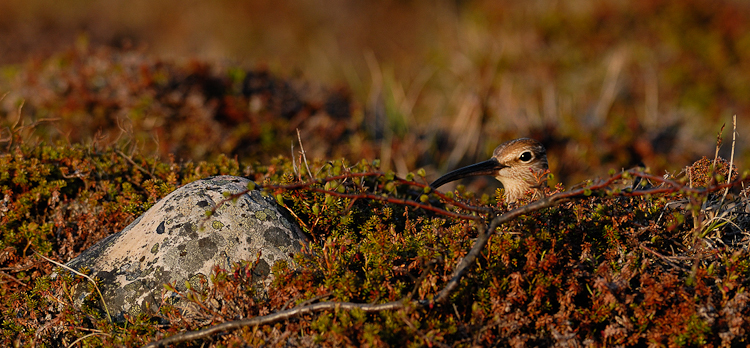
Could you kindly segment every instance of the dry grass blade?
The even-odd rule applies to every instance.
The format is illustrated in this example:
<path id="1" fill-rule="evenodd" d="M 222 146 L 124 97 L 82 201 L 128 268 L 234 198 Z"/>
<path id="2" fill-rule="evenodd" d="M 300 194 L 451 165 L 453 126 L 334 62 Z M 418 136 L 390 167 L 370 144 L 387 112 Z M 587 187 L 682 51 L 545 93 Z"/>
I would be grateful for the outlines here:
<path id="1" fill-rule="evenodd" d="M 737 125 L 736 120 L 736 115 L 733 115 L 733 120 L 732 141 L 732 145 L 729 165 L 728 168 L 727 182 L 731 182 L 732 178 L 732 170 L 734 162 L 735 149 L 736 143 L 736 129 Z M 726 188 L 723 194 L 720 202 L 718 207 L 721 207 L 728 193 L 729 189 L 730 188 Z"/>
<path id="2" fill-rule="evenodd" d="M 113 322 L 105 300 L 99 288 L 94 279 L 87 275 L 77 271 L 65 265 L 48 258 L 34 250 L 34 254 L 47 261 L 57 266 L 65 269 L 75 274 L 85 278 L 91 282 L 98 294 L 103 306 L 109 322 Z"/>
<path id="3" fill-rule="evenodd" d="M 297 135 L 298 140 L 300 145 L 302 159 L 304 163 L 307 170 L 308 175 L 310 178 L 310 180 L 314 180 L 314 178 L 309 166 L 308 161 L 306 157 L 306 153 L 304 149 L 304 147 L 302 143 L 299 129 L 296 129 Z M 301 181 L 301 177 L 300 175 L 300 179 Z"/>
<path id="4" fill-rule="evenodd" d="M 111 335 L 104 333 L 92 333 L 85 335 L 77 339 L 67 346 L 68 348 L 73 347 L 79 342 L 80 342 L 84 340 L 89 337 L 96 336 L 111 336 Z"/>

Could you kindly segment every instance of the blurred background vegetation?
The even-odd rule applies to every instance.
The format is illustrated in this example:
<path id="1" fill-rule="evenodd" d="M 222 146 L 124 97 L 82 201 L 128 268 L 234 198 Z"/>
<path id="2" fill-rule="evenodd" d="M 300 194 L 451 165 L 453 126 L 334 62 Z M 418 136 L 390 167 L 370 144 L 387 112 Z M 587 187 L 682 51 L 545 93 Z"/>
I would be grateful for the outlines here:
<path id="1" fill-rule="evenodd" d="M 738 142 L 735 160 L 741 169 L 750 154 L 745 139 L 750 103 L 750 3 L 740 0 L 580 0 L 550 1 L 461 0 L 445 1 L 407 0 L 360 1 L 348 0 L 248 1 L 120 0 L 99 1 L 5 0 L 0 3 L 0 85 L 3 138 L 7 141 L 14 125 L 54 119 L 37 125 L 40 141 L 124 143 L 134 151 L 197 161 L 224 153 L 245 161 L 267 161 L 270 157 L 289 154 L 298 128 L 309 158 L 382 158 L 382 167 L 403 174 L 424 166 L 431 178 L 456 167 L 488 158 L 493 148 L 503 141 L 522 136 L 537 138 L 547 146 L 554 179 L 569 185 L 643 162 L 655 172 L 677 171 L 703 155 L 713 156 L 716 136 L 725 122 L 731 130 L 731 115 L 738 115 Z M 729 157 L 731 136 L 726 130 L 721 155 Z M 472 188 L 498 184 L 480 178 Z"/>

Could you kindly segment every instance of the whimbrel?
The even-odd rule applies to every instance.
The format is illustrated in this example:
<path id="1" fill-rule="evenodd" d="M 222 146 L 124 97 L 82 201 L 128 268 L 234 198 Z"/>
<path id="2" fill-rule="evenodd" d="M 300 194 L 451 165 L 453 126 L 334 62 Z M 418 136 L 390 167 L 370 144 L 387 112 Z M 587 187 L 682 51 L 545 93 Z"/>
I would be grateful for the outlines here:
<path id="1" fill-rule="evenodd" d="M 502 143 L 494 150 L 493 156 L 488 160 L 452 171 L 442 176 L 430 184 L 432 188 L 437 188 L 449 182 L 470 176 L 491 175 L 501 182 L 505 191 L 505 199 L 506 203 L 512 203 L 523 197 L 530 192 L 536 194 L 541 188 L 540 175 L 549 169 L 546 155 L 546 151 L 543 145 L 535 140 L 527 138 L 521 138 Z"/>

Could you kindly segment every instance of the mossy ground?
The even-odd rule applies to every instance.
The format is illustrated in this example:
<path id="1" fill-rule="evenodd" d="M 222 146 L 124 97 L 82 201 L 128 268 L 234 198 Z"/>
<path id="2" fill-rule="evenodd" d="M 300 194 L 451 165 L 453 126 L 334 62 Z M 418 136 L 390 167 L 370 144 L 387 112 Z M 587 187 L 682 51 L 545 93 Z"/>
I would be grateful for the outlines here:
<path id="1" fill-rule="evenodd" d="M 30 147 L 18 139 L 2 160 L 4 204 L 3 235 L 2 333 L 4 345 L 68 345 L 76 341 L 85 346 L 114 345 L 138 346 L 168 334 L 205 327 L 211 324 L 273 313 L 291 307 L 322 301 L 381 303 L 405 298 L 430 299 L 442 288 L 483 227 L 476 222 L 402 204 L 402 199 L 417 201 L 424 194 L 419 173 L 404 182 L 391 174 L 356 176 L 379 171 L 367 161 L 349 165 L 346 161 L 309 163 L 314 178 L 324 180 L 292 189 L 286 186 L 308 178 L 304 164 L 277 157 L 267 166 L 242 168 L 238 162 L 224 157 L 200 164 L 167 162 L 125 153 L 115 147 L 37 145 Z M 672 195 L 623 197 L 615 194 L 580 198 L 558 206 L 531 212 L 502 226 L 447 304 L 370 314 L 357 311 L 324 312 L 211 337 L 205 342 L 221 346 L 275 344 L 312 345 L 456 345 L 460 346 L 504 344 L 549 345 L 575 341 L 599 345 L 729 345 L 745 342 L 747 321 L 750 317 L 746 288 L 750 272 L 742 222 L 734 216 L 729 224 L 696 229 L 690 216 L 699 210 L 667 208 L 675 192 L 700 203 L 710 197 L 673 190 Z M 279 268 L 267 300 L 253 298 L 252 264 L 239 264 L 230 269 L 217 269 L 210 279 L 211 290 L 185 293 L 205 310 L 198 318 L 184 318 L 166 305 L 157 316 L 130 317 L 126 323 L 112 323 L 94 308 L 75 309 L 68 290 L 75 278 L 48 279 L 54 265 L 34 255 L 35 251 L 65 261 L 108 234 L 119 230 L 180 184 L 215 174 L 250 175 L 289 209 L 312 240 L 306 254 L 298 257 L 300 269 Z M 500 194 L 479 200 L 459 191 L 455 199 L 505 212 Z M 485 215 L 455 207 L 430 193 L 420 203 L 455 213 Z M 384 199 L 367 199 L 367 193 Z"/>

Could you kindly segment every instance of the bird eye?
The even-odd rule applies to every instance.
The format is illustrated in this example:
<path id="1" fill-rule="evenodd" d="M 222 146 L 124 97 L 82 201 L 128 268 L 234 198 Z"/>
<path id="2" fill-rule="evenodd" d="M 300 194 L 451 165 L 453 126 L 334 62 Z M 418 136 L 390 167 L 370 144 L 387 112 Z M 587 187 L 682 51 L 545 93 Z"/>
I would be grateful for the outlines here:
<path id="1" fill-rule="evenodd" d="M 521 161 L 526 162 L 530 161 L 533 157 L 532 153 L 528 151 L 526 151 L 522 153 L 519 158 Z"/>

